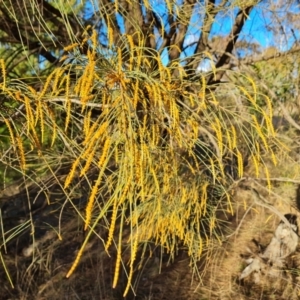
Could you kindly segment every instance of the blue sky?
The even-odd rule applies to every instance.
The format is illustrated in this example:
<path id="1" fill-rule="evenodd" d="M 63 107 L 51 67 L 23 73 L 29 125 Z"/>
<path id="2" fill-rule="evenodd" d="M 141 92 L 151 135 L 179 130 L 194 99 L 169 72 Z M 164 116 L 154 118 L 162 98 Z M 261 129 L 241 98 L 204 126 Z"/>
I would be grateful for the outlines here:
<path id="1" fill-rule="evenodd" d="M 280 10 L 276 7 L 277 1 L 262 1 L 252 10 L 240 36 L 239 40 L 255 43 L 259 45 L 262 51 L 268 47 L 274 46 L 281 50 L 287 50 L 292 46 L 295 41 L 295 36 L 297 39 L 300 37 L 299 30 L 295 28 L 290 28 L 290 24 L 286 18 L 287 14 L 299 13 L 299 6 L 286 4 L 281 6 Z M 213 25 L 210 37 L 217 36 L 226 36 L 230 33 L 238 8 L 231 7 L 225 11 L 218 14 Z M 201 32 L 201 28 L 204 11 L 202 7 L 201 0 L 196 4 L 189 29 L 185 41 L 185 47 L 198 39 Z M 150 0 L 149 1 L 155 12 L 162 20 L 166 22 L 166 15 L 167 8 L 164 0 Z M 88 17 L 97 7 L 97 1 L 93 0 L 86 1 L 86 13 Z M 189 55 L 194 51 L 196 45 L 191 45 L 182 56 Z M 269 28 L 274 26 L 278 29 L 276 34 Z M 168 62 L 165 55 L 161 56 L 165 65 Z M 122 30 L 122 19 L 118 16 L 118 21 Z M 183 0 L 177 0 L 178 7 L 181 5 Z M 246 55 L 246 52 L 241 52 L 240 55 Z M 167 31 L 170 29 L 166 26 Z M 232 1 L 227 2 L 232 4 Z M 221 1 L 217 0 L 216 3 Z M 106 30 L 104 26 L 104 31 Z"/>

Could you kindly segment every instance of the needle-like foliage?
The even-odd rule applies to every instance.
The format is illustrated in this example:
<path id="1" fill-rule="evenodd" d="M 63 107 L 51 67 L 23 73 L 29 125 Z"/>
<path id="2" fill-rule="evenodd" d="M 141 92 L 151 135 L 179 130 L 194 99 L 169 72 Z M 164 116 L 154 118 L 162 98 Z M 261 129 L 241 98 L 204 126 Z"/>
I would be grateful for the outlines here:
<path id="1" fill-rule="evenodd" d="M 58 157 L 63 156 L 68 166 L 62 185 L 67 199 L 71 199 L 74 186 L 84 177 L 91 188 L 85 204 L 85 211 L 78 211 L 87 235 L 66 277 L 70 277 L 79 263 L 89 239 L 106 220 L 107 238 L 103 241 L 107 252 L 114 246 L 117 250 L 113 287 L 117 285 L 125 250 L 130 247 L 130 260 L 128 264 L 128 284 L 124 292 L 124 297 L 130 289 L 141 245 L 150 244 L 158 245 L 173 258 L 180 248 L 186 250 L 193 262 L 198 262 L 204 251 L 209 250 L 215 240 L 221 242 L 222 236 L 216 214 L 218 208 L 233 213 L 229 189 L 232 183 L 243 176 L 246 165 L 253 164 L 257 177 L 262 168 L 267 179 L 271 176 L 263 157 L 270 156 L 277 163 L 276 146 L 284 147 L 277 139 L 272 123 L 273 113 L 272 102 L 268 96 L 261 93 L 254 78 L 235 69 L 225 70 L 237 39 L 256 1 L 236 2 L 238 9 L 231 35 L 223 53 L 216 53 L 216 62 L 208 46 L 208 33 L 212 27 L 214 17 L 220 12 L 230 11 L 224 0 L 218 5 L 209 0 L 206 6 L 200 1 L 186 1 L 182 4 L 172 1 L 165 1 L 165 13 L 169 17 L 165 23 L 155 11 L 153 2 L 146 1 L 104 1 L 95 12 L 94 18 L 101 18 L 101 25 L 85 26 L 80 23 L 82 34 L 72 32 L 72 23 L 79 21 L 72 16 L 71 11 L 61 6 L 61 1 L 56 1 L 54 7 L 45 2 L 46 24 L 40 18 L 38 22 L 48 30 L 48 42 L 55 42 L 51 32 L 59 39 L 70 37 L 51 68 L 50 73 L 38 85 L 8 78 L 5 62 L 1 60 L 2 81 L 0 87 L 2 94 L 11 101 L 13 113 L 1 111 L 1 120 L 5 123 L 18 164 L 7 155 L 1 162 L 14 166 L 26 177 L 37 163 L 45 164 L 44 172 L 55 173 L 56 160 L 48 153 L 53 150 Z M 202 32 L 192 55 L 184 55 L 184 41 L 196 8 L 204 7 Z M 50 12 L 68 25 L 66 32 L 60 34 L 57 27 L 48 19 Z M 37 35 L 42 50 L 39 55 L 52 60 L 54 53 L 42 45 L 42 35 Z M 27 12 L 37 10 L 41 1 L 28 1 L 37 7 L 29 7 L 23 2 Z M 123 16 L 125 31 L 124 35 L 116 17 Z M 210 67 L 205 71 L 198 66 L 209 59 Z M 4 13 L 9 8 L 8 3 L 0 16 L 7 20 L 12 17 Z M 32 49 L 30 37 L 26 37 L 28 50 Z M 19 29 L 11 28 L 14 38 L 23 25 Z M 124 237 L 125 228 L 131 233 Z M 32 19 L 33 31 L 37 33 Z M 167 52 L 167 62 L 163 58 Z"/>

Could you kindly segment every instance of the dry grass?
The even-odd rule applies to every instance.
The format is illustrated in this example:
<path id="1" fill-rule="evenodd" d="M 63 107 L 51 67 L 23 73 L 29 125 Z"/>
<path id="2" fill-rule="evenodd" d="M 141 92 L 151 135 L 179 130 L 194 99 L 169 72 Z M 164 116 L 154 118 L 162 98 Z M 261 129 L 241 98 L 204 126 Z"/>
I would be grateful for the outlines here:
<path id="1" fill-rule="evenodd" d="M 253 253 L 258 253 L 259 250 L 253 241 L 254 240 L 263 246 L 268 245 L 280 220 L 273 211 L 254 203 L 253 194 L 248 190 L 237 188 L 234 196 L 235 212 L 233 216 L 228 219 L 228 232 L 230 237 L 225 239 L 221 246 L 215 249 L 213 258 L 206 267 L 208 271 L 204 279 L 204 285 L 199 289 L 206 295 L 207 299 L 298 299 L 300 288 L 298 274 L 300 252 L 296 251 L 292 258 L 288 261 L 286 268 L 279 279 L 276 280 L 265 277 L 259 284 L 255 284 L 251 278 L 247 278 L 242 281 L 238 279 L 242 271 L 247 265 L 242 257 L 249 257 Z M 291 213 L 296 214 L 299 219 L 300 214 L 296 207 L 296 186 L 287 182 L 275 183 L 270 194 L 262 182 L 256 181 L 248 181 L 248 184 L 252 186 L 277 210 L 282 214 Z M 279 166 L 274 171 L 273 175 L 279 175 L 279 168 L 283 166 Z M 293 169 L 291 163 L 288 167 L 285 163 L 286 170 Z"/>

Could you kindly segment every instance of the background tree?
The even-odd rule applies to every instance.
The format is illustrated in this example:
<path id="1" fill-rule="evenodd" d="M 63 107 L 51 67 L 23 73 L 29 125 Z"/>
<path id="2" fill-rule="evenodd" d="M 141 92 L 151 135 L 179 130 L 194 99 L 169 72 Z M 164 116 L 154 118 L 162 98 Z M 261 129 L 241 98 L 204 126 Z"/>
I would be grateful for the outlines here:
<path id="1" fill-rule="evenodd" d="M 46 212 L 57 211 L 56 218 L 46 221 L 60 239 L 82 224 L 85 234 L 73 266 L 62 271 L 69 279 L 91 243 L 104 251 L 115 254 L 115 269 L 111 285 L 116 288 L 119 278 L 126 274 L 125 297 L 135 286 L 134 271 L 141 267 L 151 252 L 160 249 L 162 263 L 166 252 L 172 259 L 178 251 L 185 251 L 189 255 L 194 268 L 204 252 L 209 250 L 215 241 L 222 242 L 223 230 L 217 216 L 219 211 L 233 213 L 230 192 L 236 180 L 241 179 L 247 164 L 253 166 L 256 177 L 263 173 L 271 189 L 268 160 L 276 164 L 278 147 L 285 151 L 272 126 L 273 113 L 271 80 L 263 85 L 261 79 L 267 72 L 264 60 L 284 56 L 272 44 L 266 51 L 260 37 L 255 42 L 255 22 L 250 20 L 263 16 L 270 5 L 267 1 L 179 1 L 151 2 L 106 1 L 79 3 L 74 2 L 33 0 L 29 1 L 3 1 L 0 6 L 2 53 L 2 104 L 1 119 L 5 138 L 1 161 L 5 170 L 13 170 L 13 173 L 3 172 L 3 178 L 20 177 L 26 192 L 26 225 L 22 230 L 18 227 L 11 233 L 7 218 L 3 218 L 3 249 L 19 232 L 34 231 L 39 227 L 33 213 L 47 207 Z M 289 18 L 295 20 L 298 9 L 297 1 L 270 6 L 274 13 L 281 9 L 289 13 Z M 284 55 L 289 56 L 298 52 L 297 41 L 298 29 L 293 27 L 293 34 L 286 35 L 287 45 Z M 268 26 L 259 33 L 275 30 L 283 20 L 266 16 Z M 35 246 L 56 238 L 52 234 L 36 238 Z M 35 207 L 40 192 L 46 193 L 41 206 Z M 32 254 L 34 247 L 24 247 L 23 252 Z M 71 217 L 65 209 L 66 205 L 75 210 Z M 52 200 L 58 190 L 63 200 Z M 14 280 L 10 266 L 7 275 Z M 37 287 L 30 285 L 32 294 Z M 119 272 L 122 265 L 125 273 Z"/>

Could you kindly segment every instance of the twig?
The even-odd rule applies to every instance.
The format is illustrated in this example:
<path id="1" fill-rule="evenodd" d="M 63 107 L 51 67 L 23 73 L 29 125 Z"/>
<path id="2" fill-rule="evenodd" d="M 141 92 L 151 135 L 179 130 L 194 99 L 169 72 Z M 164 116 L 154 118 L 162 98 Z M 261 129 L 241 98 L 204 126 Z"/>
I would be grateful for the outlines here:
<path id="1" fill-rule="evenodd" d="M 264 181 L 269 181 L 284 182 L 288 182 L 298 184 L 300 184 L 300 179 L 298 180 L 296 180 L 288 178 L 283 177 L 273 178 L 264 178 L 260 177 L 258 178 L 248 177 L 244 179 L 249 179 L 255 181 L 253 182 L 261 181 L 259 180 Z"/>
<path id="2" fill-rule="evenodd" d="M 261 196 L 257 190 L 251 187 L 247 186 L 247 189 L 251 191 L 253 196 L 254 196 L 254 202 L 248 207 L 241 220 L 237 228 L 234 232 L 229 235 L 226 236 L 226 238 L 229 238 L 234 235 L 237 234 L 245 218 L 254 205 L 255 204 L 261 206 L 270 210 L 278 216 L 287 226 L 291 227 L 291 224 L 282 213 L 277 210 L 272 204 L 268 203 L 266 199 L 262 196 Z M 278 195 L 274 193 L 273 194 L 278 197 Z M 261 185 L 256 182 L 257 184 L 261 186 Z"/>
<path id="3" fill-rule="evenodd" d="M 291 224 L 282 213 L 277 210 L 272 204 L 268 203 L 264 197 L 260 195 L 258 191 L 256 189 L 249 187 L 249 188 L 254 196 L 255 204 L 257 204 L 272 211 L 274 213 L 288 226 L 292 228 L 291 225 Z"/>

